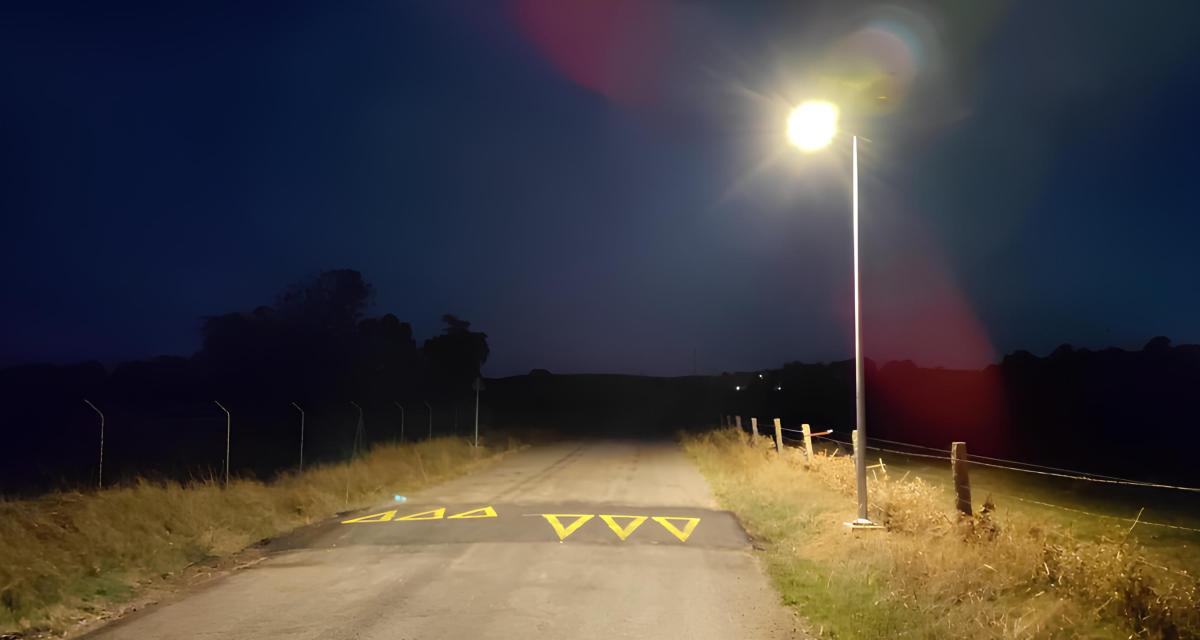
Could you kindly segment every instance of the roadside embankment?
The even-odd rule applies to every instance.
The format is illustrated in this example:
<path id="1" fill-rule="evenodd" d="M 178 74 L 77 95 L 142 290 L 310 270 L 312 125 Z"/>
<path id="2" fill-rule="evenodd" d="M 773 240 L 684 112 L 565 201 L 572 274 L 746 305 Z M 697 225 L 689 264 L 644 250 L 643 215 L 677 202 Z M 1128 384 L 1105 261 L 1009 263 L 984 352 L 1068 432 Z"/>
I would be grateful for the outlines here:
<path id="1" fill-rule="evenodd" d="M 105 607 L 130 598 L 155 581 L 164 579 L 194 564 L 229 556 L 253 543 L 329 517 L 340 512 L 370 506 L 439 481 L 462 475 L 518 447 L 513 440 L 496 447 L 473 448 L 465 439 L 441 438 L 418 443 L 381 445 L 351 462 L 319 466 L 269 482 L 234 478 L 226 488 L 214 479 L 187 483 L 144 481 L 88 493 L 54 493 L 32 499 L 0 501 L 0 634 L 39 631 L 61 631 L 101 613 Z"/>
<path id="2" fill-rule="evenodd" d="M 883 474 L 871 480 L 872 519 L 886 526 L 883 530 L 850 531 L 842 524 L 855 516 L 853 460 L 843 455 L 818 454 L 808 463 L 800 450 L 786 449 L 779 456 L 766 442 L 748 447 L 746 435 L 734 428 L 681 437 L 686 450 L 707 477 L 722 505 L 736 513 L 753 537 L 780 595 L 825 638 L 1200 638 L 1200 583 L 1195 575 L 1139 545 L 1135 532 L 1082 540 L 1063 524 L 991 508 L 971 518 L 953 512 L 953 498 L 943 489 L 922 480 Z"/>

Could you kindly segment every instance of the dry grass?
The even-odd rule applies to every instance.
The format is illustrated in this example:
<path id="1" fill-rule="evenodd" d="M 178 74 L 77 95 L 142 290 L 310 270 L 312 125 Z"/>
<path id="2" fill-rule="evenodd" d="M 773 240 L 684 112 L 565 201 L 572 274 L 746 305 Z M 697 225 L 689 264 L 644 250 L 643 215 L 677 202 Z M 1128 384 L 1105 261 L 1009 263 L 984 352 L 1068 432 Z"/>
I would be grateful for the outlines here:
<path id="1" fill-rule="evenodd" d="M 475 449 L 462 439 L 444 438 L 413 444 L 380 446 L 353 462 L 318 467 L 268 483 L 237 479 L 226 490 L 214 481 L 187 484 L 142 482 L 92 493 L 57 493 L 30 500 L 0 501 L 0 632 L 61 629 L 101 605 L 130 596 L 144 581 L 177 571 L 194 562 L 230 554 L 254 542 L 326 518 L 338 512 L 377 504 L 398 492 L 404 493 L 469 471 L 494 456 L 517 446 L 511 441 L 498 449 Z"/>
<path id="2" fill-rule="evenodd" d="M 1002 519 L 993 512 L 963 519 L 953 513 L 950 493 L 919 479 L 881 477 L 871 482 L 873 518 L 887 527 L 885 532 L 851 532 L 841 524 L 853 517 L 853 462 L 846 456 L 820 455 L 808 466 L 799 451 L 789 449 L 782 458 L 764 446 L 751 448 L 736 429 L 683 438 L 685 447 L 708 477 L 722 502 L 740 516 L 761 545 L 769 569 L 786 602 L 795 605 L 822 635 L 846 638 L 910 637 L 917 638 L 1200 638 L 1200 595 L 1196 578 L 1168 566 L 1127 536 L 1080 541 L 1063 527 L 1008 512 Z"/>

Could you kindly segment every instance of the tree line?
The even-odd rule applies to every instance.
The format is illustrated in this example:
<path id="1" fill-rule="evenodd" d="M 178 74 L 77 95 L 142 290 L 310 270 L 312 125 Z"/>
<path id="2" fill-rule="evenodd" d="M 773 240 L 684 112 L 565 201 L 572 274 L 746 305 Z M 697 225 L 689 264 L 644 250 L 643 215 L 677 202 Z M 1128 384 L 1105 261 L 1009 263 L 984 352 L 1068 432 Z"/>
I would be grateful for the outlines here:
<path id="1" fill-rule="evenodd" d="M 359 271 L 337 268 L 288 285 L 269 305 L 202 318 L 199 350 L 191 356 L 164 356 L 119 364 L 110 370 L 97 361 L 65 366 L 26 365 L 0 370 L 0 433 L 6 441 L 5 472 L 0 475 L 0 491 L 11 492 L 85 484 L 95 477 L 98 451 L 97 416 L 82 400 L 88 399 L 103 411 L 107 421 L 105 476 L 114 480 L 140 475 L 201 478 L 219 466 L 223 455 L 225 417 L 212 402 L 217 399 L 233 413 L 231 468 L 237 473 L 265 476 L 290 468 L 298 457 L 295 403 L 305 409 L 308 424 L 307 461 L 339 459 L 351 450 L 358 417 L 352 401 L 365 408 L 367 438 L 373 440 L 398 438 L 402 418 L 413 424 L 407 437 L 424 436 L 431 418 L 442 435 L 451 428 L 454 409 L 465 406 L 489 353 L 487 334 L 471 329 L 471 323 L 450 314 L 443 315 L 443 331 L 418 345 L 411 325 L 391 313 L 367 316 L 375 292 Z"/>

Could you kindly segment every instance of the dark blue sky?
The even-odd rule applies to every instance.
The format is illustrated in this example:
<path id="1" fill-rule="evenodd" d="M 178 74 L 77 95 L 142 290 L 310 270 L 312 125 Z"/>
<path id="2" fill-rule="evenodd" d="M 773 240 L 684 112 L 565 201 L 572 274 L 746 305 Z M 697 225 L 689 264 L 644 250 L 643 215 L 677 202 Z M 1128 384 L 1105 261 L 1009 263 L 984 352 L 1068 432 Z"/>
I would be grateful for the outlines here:
<path id="1" fill-rule="evenodd" d="M 326 268 L 359 268 L 378 290 L 372 314 L 395 313 L 427 338 L 447 311 L 468 319 L 491 337 L 490 376 L 529 370 L 685 373 L 775 366 L 787 360 L 845 358 L 850 353 L 850 251 L 847 140 L 808 158 L 782 145 L 787 107 L 811 96 L 840 99 L 852 128 L 870 137 L 862 152 L 864 324 L 868 357 L 976 367 L 1018 348 L 1043 353 L 1057 345 L 1138 347 L 1154 334 L 1200 342 L 1196 113 L 1200 113 L 1200 5 L 1185 2 L 915 3 L 570 2 L 519 0 L 512 2 L 218 3 L 38 3 L 0 9 L 0 258 L 4 271 L 0 363 L 110 359 L 194 351 L 201 317 L 266 304 L 288 283 Z"/>

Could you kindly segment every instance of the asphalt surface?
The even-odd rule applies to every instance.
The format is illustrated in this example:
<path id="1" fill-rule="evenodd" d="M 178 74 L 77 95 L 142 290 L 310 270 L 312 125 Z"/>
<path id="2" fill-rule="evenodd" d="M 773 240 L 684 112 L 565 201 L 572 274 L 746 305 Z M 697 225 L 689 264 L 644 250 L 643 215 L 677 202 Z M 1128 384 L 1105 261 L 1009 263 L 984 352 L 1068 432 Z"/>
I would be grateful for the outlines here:
<path id="1" fill-rule="evenodd" d="M 272 544 L 269 558 L 165 604 L 148 608 L 87 636 L 97 640 L 215 638 L 239 640 L 264 638 L 385 640 L 530 637 L 707 639 L 800 638 L 793 615 L 784 609 L 750 552 L 748 538 L 731 514 L 718 510 L 706 482 L 673 442 L 588 442 L 537 447 L 515 454 L 486 470 L 323 525 L 303 529 Z"/>

